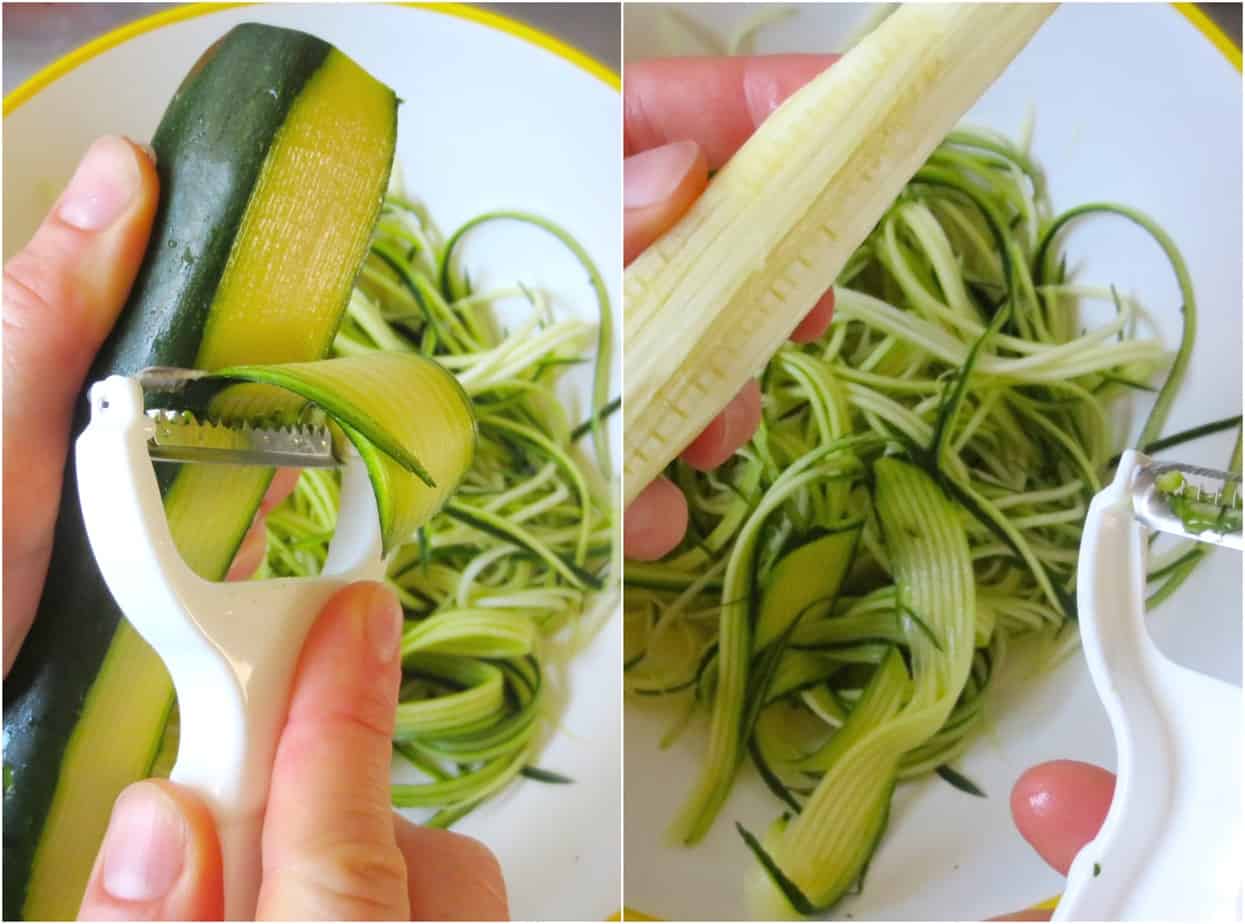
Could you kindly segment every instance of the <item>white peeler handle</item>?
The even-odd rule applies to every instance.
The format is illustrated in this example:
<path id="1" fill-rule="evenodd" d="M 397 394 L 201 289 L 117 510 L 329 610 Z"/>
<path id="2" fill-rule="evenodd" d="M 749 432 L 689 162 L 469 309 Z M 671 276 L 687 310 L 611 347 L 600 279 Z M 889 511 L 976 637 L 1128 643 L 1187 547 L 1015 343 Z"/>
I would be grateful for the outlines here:
<path id="1" fill-rule="evenodd" d="M 1148 460 L 1133 451 L 1122 455 L 1115 480 L 1092 500 L 1083 533 L 1078 574 L 1078 611 L 1082 645 L 1095 687 L 1109 717 L 1117 749 L 1117 781 L 1112 802 L 1099 834 L 1079 852 L 1070 869 L 1067 886 L 1052 918 L 1056 921 L 1093 920 L 1240 920 L 1241 876 L 1240 755 L 1241 689 L 1172 663 L 1161 654 L 1148 634 L 1145 621 L 1146 531 L 1134 518 L 1131 482 L 1138 465 Z"/>
<path id="2" fill-rule="evenodd" d="M 91 388 L 92 419 L 76 444 L 78 482 L 86 531 L 105 582 L 127 618 L 163 660 L 172 677 L 181 717 L 178 758 L 170 779 L 195 791 L 212 808 L 224 861 L 225 915 L 230 920 L 253 919 L 262 875 L 261 832 L 273 760 L 302 643 L 318 614 L 335 591 L 357 580 L 383 580 L 384 570 L 375 498 L 362 461 L 354 455 L 343 472 L 341 512 L 324 571 L 318 578 L 222 583 L 204 581 L 189 569 L 175 547 L 146 445 L 152 424 L 144 414 L 141 387 L 128 378 L 113 376 Z"/>

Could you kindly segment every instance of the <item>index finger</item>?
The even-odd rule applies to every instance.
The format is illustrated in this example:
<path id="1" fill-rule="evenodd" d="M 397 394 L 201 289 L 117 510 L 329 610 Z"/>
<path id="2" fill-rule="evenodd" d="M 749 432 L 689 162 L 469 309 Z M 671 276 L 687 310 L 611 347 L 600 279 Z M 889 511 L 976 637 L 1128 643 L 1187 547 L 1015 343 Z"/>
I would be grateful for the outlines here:
<path id="1" fill-rule="evenodd" d="M 708 57 L 653 59 L 627 64 L 624 86 L 624 143 L 626 156 L 675 141 L 693 140 L 703 148 L 711 171 L 720 168 L 777 106 L 838 59 L 838 55 L 776 55 L 748 57 Z"/>

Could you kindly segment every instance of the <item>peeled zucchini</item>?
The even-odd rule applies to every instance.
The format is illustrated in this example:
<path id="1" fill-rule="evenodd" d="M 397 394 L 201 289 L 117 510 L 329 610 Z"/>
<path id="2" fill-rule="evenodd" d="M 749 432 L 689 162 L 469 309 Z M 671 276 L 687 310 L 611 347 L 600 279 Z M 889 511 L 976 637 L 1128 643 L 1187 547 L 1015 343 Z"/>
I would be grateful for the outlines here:
<path id="1" fill-rule="evenodd" d="M 1054 8 L 1048 5 L 991 4 L 911 5 L 901 7 L 832 67 L 788 99 L 716 175 L 706 191 L 675 226 L 626 269 L 624 291 L 624 334 L 628 359 L 624 387 L 624 502 L 629 503 L 704 427 L 725 401 L 759 370 L 838 275 L 848 259 L 940 141 L 1030 39 Z"/>

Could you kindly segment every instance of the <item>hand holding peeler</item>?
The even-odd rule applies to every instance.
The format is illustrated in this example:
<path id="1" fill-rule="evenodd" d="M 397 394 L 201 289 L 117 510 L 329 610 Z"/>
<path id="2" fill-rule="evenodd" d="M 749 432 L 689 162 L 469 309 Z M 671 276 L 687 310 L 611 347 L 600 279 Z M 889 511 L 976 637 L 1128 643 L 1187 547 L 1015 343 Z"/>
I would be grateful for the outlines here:
<path id="1" fill-rule="evenodd" d="M 1053 916 L 1054 921 L 1094 920 L 1240 921 L 1242 912 L 1241 733 L 1242 689 L 1171 662 L 1157 649 L 1147 630 L 1145 618 L 1147 534 L 1152 529 L 1242 550 L 1240 476 L 1197 467 L 1157 462 L 1130 450 L 1122 455 L 1114 480 L 1091 501 L 1080 547 L 1077 596 L 1081 639 L 1093 684 L 1108 713 L 1117 748 L 1117 781 L 1111 807 L 1097 836 L 1079 852 L 1069 871 L 1067 886 Z M 1192 503 L 1219 515 L 1182 516 Z"/>
<path id="2" fill-rule="evenodd" d="M 111 376 L 89 389 L 90 421 L 76 444 L 78 487 L 87 534 L 102 576 L 123 613 L 164 662 L 172 678 L 181 717 L 179 751 L 170 779 L 194 791 L 211 809 L 221 842 L 226 919 L 253 919 L 261 880 L 261 834 L 272 766 L 299 653 L 315 618 L 332 595 L 353 581 L 384 579 L 380 526 L 374 495 L 364 464 L 356 453 L 336 455 L 327 427 L 264 428 L 197 420 L 188 413 L 144 409 L 146 394 L 176 390 L 195 373 L 154 369 L 134 377 Z M 318 577 L 224 583 L 205 580 L 189 569 L 174 545 L 152 460 L 207 463 L 342 467 L 341 511 L 323 571 Z"/>

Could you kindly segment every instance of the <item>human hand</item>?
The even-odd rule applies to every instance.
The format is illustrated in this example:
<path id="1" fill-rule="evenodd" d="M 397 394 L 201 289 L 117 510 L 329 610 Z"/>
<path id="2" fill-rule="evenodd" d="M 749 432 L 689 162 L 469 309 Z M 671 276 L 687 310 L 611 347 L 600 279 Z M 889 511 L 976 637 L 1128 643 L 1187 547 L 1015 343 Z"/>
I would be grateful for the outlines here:
<path id="1" fill-rule="evenodd" d="M 416 916 L 437 919 L 492 919 L 506 916 L 505 888 L 496 861 L 484 846 L 460 835 L 418 828 L 391 812 L 388 767 L 400 671 L 396 650 L 401 612 L 389 590 L 360 584 L 337 595 L 322 614 L 302 653 L 289 715 L 274 771 L 264 844 L 266 876 L 259 911 L 266 916 L 342 919 Z M 158 182 L 150 153 L 127 139 L 108 137 L 95 142 L 32 241 L 5 266 L 3 297 L 4 341 L 4 668 L 6 675 L 34 617 L 48 566 L 75 403 L 96 352 L 117 318 L 142 260 L 158 198 Z M 129 787 L 118 800 L 81 909 L 83 919 L 220 919 L 223 909 L 219 847 L 209 812 L 193 795 L 166 781 L 144 781 Z M 264 555 L 265 515 L 293 489 L 297 471 L 279 471 L 230 569 L 230 580 L 253 575 Z"/>
<path id="2" fill-rule="evenodd" d="M 508 911 L 504 884 L 496 858 L 478 841 L 449 831 L 419 828 L 394 813 L 389 805 L 391 745 L 400 681 L 401 608 L 392 592 L 382 584 L 359 583 L 339 591 L 325 607 L 302 648 L 284 729 L 279 740 L 264 823 L 262 853 L 263 875 L 256 920 L 505 920 Z M 79 913 L 82 920 L 220 920 L 223 910 L 221 858 L 208 808 L 189 792 L 167 781 L 133 783 L 117 801 Z"/>
<path id="3" fill-rule="evenodd" d="M 625 152 L 624 171 L 624 260 L 627 265 L 679 220 L 707 186 L 709 171 L 719 169 L 781 102 L 836 60 L 836 56 L 787 55 L 767 57 L 695 58 L 643 61 L 628 65 L 624 89 Z M 627 558 L 646 560 L 658 559 L 676 546 L 686 531 L 688 513 L 686 499 L 672 482 L 660 476 L 637 496 L 625 513 L 624 548 Z M 749 382 L 680 456 L 696 469 L 709 470 L 722 464 L 753 436 L 761 418 L 761 395 L 757 382 Z M 833 311 L 832 293 L 827 293 L 793 331 L 790 339 L 805 343 L 823 335 Z"/>
<path id="4" fill-rule="evenodd" d="M 138 145 L 121 137 L 104 137 L 93 143 L 69 184 L 29 243 L 5 265 L 3 290 L 4 366 L 3 423 L 4 430 L 3 597 L 4 672 L 6 676 L 34 617 L 48 567 L 74 408 L 91 362 L 123 306 L 143 256 L 158 198 L 158 182 L 151 157 Z"/>
<path id="5" fill-rule="evenodd" d="M 126 138 L 104 137 L 92 144 L 70 183 L 30 242 L 5 265 L 3 296 L 4 348 L 4 484 L 3 557 L 5 574 L 3 608 L 4 670 L 6 676 L 36 613 L 51 550 L 74 409 L 93 358 L 121 311 L 143 257 L 158 198 L 158 181 L 150 151 Z M 278 472 L 229 573 L 232 580 L 251 576 L 262 561 L 265 538 L 263 516 L 293 490 L 297 471 Z"/>
<path id="6" fill-rule="evenodd" d="M 1011 811 L 1018 831 L 1047 863 L 1064 876 L 1081 848 L 1096 836 L 1108 812 L 1114 791 L 1115 777 L 1106 770 L 1090 764 L 1067 760 L 1058 760 L 1034 766 L 1021 775 L 1011 792 Z M 1049 910 L 1028 909 L 994 919 L 1004 921 L 1041 921 L 1051 919 Z"/>

